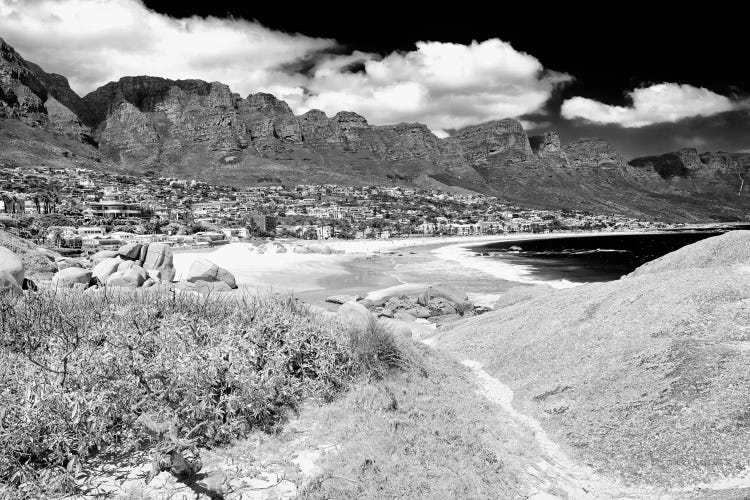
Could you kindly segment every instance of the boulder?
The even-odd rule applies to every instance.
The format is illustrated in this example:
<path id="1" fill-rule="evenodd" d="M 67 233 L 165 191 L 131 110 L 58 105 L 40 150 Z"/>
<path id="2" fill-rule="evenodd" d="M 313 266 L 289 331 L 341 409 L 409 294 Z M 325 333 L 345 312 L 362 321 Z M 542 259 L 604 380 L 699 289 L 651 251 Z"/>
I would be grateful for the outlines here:
<path id="1" fill-rule="evenodd" d="M 339 321 L 343 324 L 365 331 L 374 323 L 374 317 L 367 308 L 360 304 L 355 302 L 346 302 L 340 306 L 336 313 Z"/>
<path id="2" fill-rule="evenodd" d="M 437 316 L 454 314 L 458 313 L 457 309 L 449 302 L 443 298 L 439 297 L 430 299 L 427 306 L 432 316 Z"/>
<path id="3" fill-rule="evenodd" d="M 136 261 L 124 261 L 119 264 L 117 268 L 117 272 L 120 272 L 125 271 L 137 265 Z"/>
<path id="4" fill-rule="evenodd" d="M 108 258 L 114 258 L 119 255 L 118 251 L 112 250 L 102 250 L 97 252 L 90 256 L 90 260 L 95 264 L 97 264 L 101 261 Z"/>
<path id="5" fill-rule="evenodd" d="M 148 251 L 143 266 L 148 271 L 157 271 L 159 280 L 170 282 L 174 279 L 175 273 L 175 269 L 173 263 L 173 254 L 171 249 L 167 244 L 159 243 L 153 243 L 148 246 Z"/>
<path id="6" fill-rule="evenodd" d="M 385 307 L 393 311 L 405 310 L 413 308 L 417 305 L 417 301 L 405 295 L 399 295 L 401 296 L 393 297 L 389 298 L 385 303 Z"/>
<path id="7" fill-rule="evenodd" d="M 414 316 L 406 312 L 402 311 L 397 311 L 399 312 L 394 313 L 393 318 L 400 321 L 409 322 L 414 322 L 417 318 Z"/>
<path id="8" fill-rule="evenodd" d="M 258 248 L 258 254 L 267 254 L 286 253 L 287 251 L 286 247 L 280 243 L 274 242 L 268 242 L 268 243 Z"/>
<path id="9" fill-rule="evenodd" d="M 92 278 L 96 278 L 102 282 L 106 282 L 107 278 L 114 273 L 118 271 L 118 267 L 124 261 L 120 258 L 117 257 L 113 258 L 104 258 L 96 264 L 92 270 Z"/>
<path id="10" fill-rule="evenodd" d="M 427 307 L 421 306 L 417 306 L 410 309 L 405 310 L 404 312 L 416 318 L 426 318 L 430 317 L 430 311 Z"/>
<path id="11" fill-rule="evenodd" d="M 321 243 L 308 243 L 304 245 L 309 252 L 309 253 L 322 254 L 330 254 L 334 253 L 332 249 L 328 245 Z"/>
<path id="12" fill-rule="evenodd" d="M 118 271 L 108 277 L 105 284 L 109 287 L 117 287 L 136 288 L 142 286 L 148 278 L 146 271 L 139 266 L 135 265 L 123 271 Z"/>
<path id="13" fill-rule="evenodd" d="M 0 246 L 0 272 L 4 272 L 7 273 L 15 279 L 17 285 L 21 288 L 25 275 L 25 268 L 19 256 L 7 248 Z"/>
<path id="14" fill-rule="evenodd" d="M 356 302 L 362 299 L 362 297 L 358 295 L 336 295 L 334 296 L 330 296 L 325 299 L 326 302 L 337 304 L 342 304 L 346 302 Z"/>
<path id="15" fill-rule="evenodd" d="M 61 270 L 72 267 L 82 268 L 84 267 L 80 260 L 72 258 L 65 257 L 61 257 L 57 258 L 55 262 L 57 267 L 58 271 Z"/>
<path id="16" fill-rule="evenodd" d="M 434 334 L 434 325 L 427 325 L 413 321 L 404 321 L 396 319 L 379 318 L 378 323 L 388 329 L 396 336 L 408 340 L 423 338 Z"/>
<path id="17" fill-rule="evenodd" d="M 449 302 L 454 304 L 467 301 L 468 297 L 467 293 L 450 285 L 441 284 L 429 285 L 426 290 L 420 296 L 418 300 L 419 304 L 425 307 L 431 298 L 444 298 Z"/>
<path id="18" fill-rule="evenodd" d="M 138 260 L 140 256 L 142 245 L 137 243 L 129 243 L 122 246 L 118 249 L 118 255 L 124 259 L 131 260 Z"/>
<path id="19" fill-rule="evenodd" d="M 18 295 L 22 294 L 22 289 L 16 280 L 15 276 L 8 272 L 9 271 L 0 270 L 0 295 L 5 294 L 11 294 Z"/>
<path id="20" fill-rule="evenodd" d="M 228 271 L 218 266 L 205 258 L 201 258 L 194 261 L 191 265 L 187 273 L 186 280 L 189 282 L 203 281 L 208 282 L 224 282 L 232 289 L 237 288 L 236 281 L 233 275 Z"/>
<path id="21" fill-rule="evenodd" d="M 295 245 L 291 248 L 293 253 L 304 254 L 308 254 L 313 253 L 312 251 L 305 246 L 301 245 Z"/>
<path id="22" fill-rule="evenodd" d="M 385 300 L 374 300 L 366 299 L 367 298 L 357 301 L 360 304 L 364 306 L 369 308 L 374 307 L 383 307 L 385 304 Z"/>
<path id="23" fill-rule="evenodd" d="M 81 268 L 73 267 L 69 267 L 59 271 L 52 277 L 52 284 L 53 288 L 72 288 L 77 284 L 81 284 L 85 287 L 87 287 L 92 277 L 92 271 Z"/>
<path id="24" fill-rule="evenodd" d="M 143 244 L 140 249 L 140 253 L 139 254 L 138 259 L 137 259 L 141 266 L 144 264 L 147 257 L 148 250 L 149 248 L 149 244 Z"/>
<path id="25" fill-rule="evenodd" d="M 378 323 L 395 336 L 410 340 L 413 338 L 412 328 L 405 322 L 393 319 L 387 318 L 379 318 Z"/>
<path id="26" fill-rule="evenodd" d="M 379 317 L 383 317 L 392 318 L 394 315 L 394 311 L 391 309 L 386 307 L 381 310 L 378 314 Z"/>

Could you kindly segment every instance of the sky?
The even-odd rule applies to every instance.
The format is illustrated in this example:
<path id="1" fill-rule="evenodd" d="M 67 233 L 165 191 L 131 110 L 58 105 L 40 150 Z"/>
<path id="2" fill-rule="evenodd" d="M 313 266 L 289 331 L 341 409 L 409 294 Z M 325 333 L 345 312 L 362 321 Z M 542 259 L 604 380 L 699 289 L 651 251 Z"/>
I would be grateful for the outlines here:
<path id="1" fill-rule="evenodd" d="M 409 2 L 338 3 L 234 2 L 215 0 L 200 3 L 128 0 L 0 0 L 0 35 L 26 58 L 47 70 L 67 76 L 75 92 L 83 95 L 108 82 L 129 75 L 152 75 L 175 79 L 194 78 L 225 83 L 242 96 L 263 90 L 287 101 L 297 114 L 317 107 L 330 115 L 343 110 L 359 112 L 372 124 L 422 121 L 438 136 L 446 136 L 461 127 L 501 118 L 519 118 L 531 135 L 557 129 L 563 142 L 585 136 L 605 137 L 628 158 L 692 147 L 705 151 L 750 151 L 750 65 L 746 64 L 750 41 L 741 11 L 719 2 L 658 10 L 656 3 L 592 4 L 499 3 L 497 13 L 486 9 L 483 2 L 439 8 L 436 4 Z"/>

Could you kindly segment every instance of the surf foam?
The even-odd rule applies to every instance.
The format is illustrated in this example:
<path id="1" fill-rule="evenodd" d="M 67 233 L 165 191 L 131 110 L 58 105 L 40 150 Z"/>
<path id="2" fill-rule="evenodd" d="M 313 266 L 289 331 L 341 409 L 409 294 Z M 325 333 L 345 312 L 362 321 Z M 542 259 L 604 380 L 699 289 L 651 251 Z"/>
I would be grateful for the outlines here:
<path id="1" fill-rule="evenodd" d="M 466 248 L 465 244 L 456 244 L 437 248 L 431 252 L 442 260 L 457 262 L 464 267 L 482 271 L 501 279 L 527 284 L 546 285 L 559 289 L 579 286 L 586 283 L 573 282 L 565 279 L 555 280 L 541 280 L 533 277 L 533 267 L 528 265 L 514 264 L 504 261 L 500 258 L 477 256 L 474 251 Z"/>

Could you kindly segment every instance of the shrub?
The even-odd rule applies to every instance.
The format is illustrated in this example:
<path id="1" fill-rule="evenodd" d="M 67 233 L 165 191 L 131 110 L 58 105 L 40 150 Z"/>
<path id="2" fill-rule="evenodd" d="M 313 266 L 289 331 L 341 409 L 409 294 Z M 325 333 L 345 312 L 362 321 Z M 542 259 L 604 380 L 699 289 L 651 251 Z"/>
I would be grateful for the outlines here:
<path id="1" fill-rule="evenodd" d="M 91 456 L 105 449 L 121 453 L 152 448 L 167 439 L 203 446 L 214 446 L 246 434 L 251 427 L 270 428 L 304 399 L 330 400 L 356 376 L 371 370 L 382 375 L 389 367 L 408 366 L 412 355 L 402 355 L 397 340 L 377 327 L 362 335 L 346 331 L 336 324 L 315 319 L 291 299 L 261 299 L 249 297 L 227 299 L 161 292 L 44 292 L 34 295 L 0 297 L 0 489 L 4 483 L 29 496 L 41 496 L 40 490 L 71 492 L 71 477 Z"/>

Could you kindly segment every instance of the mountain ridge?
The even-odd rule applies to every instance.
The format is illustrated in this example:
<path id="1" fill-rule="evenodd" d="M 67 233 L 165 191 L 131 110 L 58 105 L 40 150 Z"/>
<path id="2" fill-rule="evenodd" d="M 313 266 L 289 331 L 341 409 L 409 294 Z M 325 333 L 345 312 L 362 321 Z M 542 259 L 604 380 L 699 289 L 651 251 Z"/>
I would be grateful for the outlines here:
<path id="1" fill-rule="evenodd" d="M 438 138 L 422 123 L 370 125 L 365 117 L 345 110 L 330 117 L 318 109 L 295 115 L 287 103 L 268 93 L 255 93 L 243 98 L 224 84 L 193 79 L 177 80 L 147 76 L 129 76 L 106 84 L 81 98 L 71 89 L 65 76 L 45 72 L 38 65 L 26 61 L 0 38 L 0 116 L 5 121 L 18 120 L 35 131 L 0 123 L 0 161 L 85 165 L 134 173 L 201 179 L 240 186 L 264 183 L 400 184 L 419 187 L 470 190 L 494 195 L 507 201 L 548 208 L 564 208 L 623 213 L 627 215 L 675 220 L 740 220 L 747 217 L 750 203 L 747 196 L 737 196 L 739 185 L 750 167 L 750 154 L 680 152 L 626 161 L 609 142 L 596 138 L 580 138 L 563 145 L 554 131 L 530 138 L 518 120 L 506 118 L 460 128 L 445 138 Z"/>

